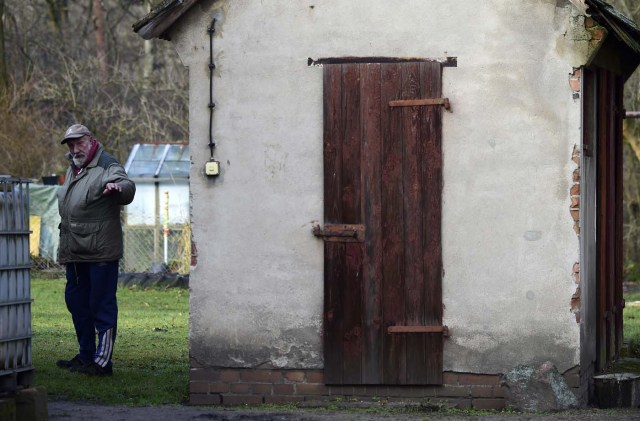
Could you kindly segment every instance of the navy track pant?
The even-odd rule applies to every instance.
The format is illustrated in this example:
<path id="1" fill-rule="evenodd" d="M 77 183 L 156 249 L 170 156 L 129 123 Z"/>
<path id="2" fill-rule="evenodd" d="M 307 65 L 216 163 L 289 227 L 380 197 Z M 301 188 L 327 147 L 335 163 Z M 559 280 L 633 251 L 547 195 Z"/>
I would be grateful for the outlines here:
<path id="1" fill-rule="evenodd" d="M 79 357 L 86 361 L 93 361 L 103 367 L 110 366 L 116 335 L 118 310 L 116 296 L 118 273 L 118 261 L 111 262 L 94 262 L 66 263 L 66 276 L 65 301 L 72 318 L 79 346 Z M 98 344 L 96 348 L 96 333 L 98 337 Z"/>

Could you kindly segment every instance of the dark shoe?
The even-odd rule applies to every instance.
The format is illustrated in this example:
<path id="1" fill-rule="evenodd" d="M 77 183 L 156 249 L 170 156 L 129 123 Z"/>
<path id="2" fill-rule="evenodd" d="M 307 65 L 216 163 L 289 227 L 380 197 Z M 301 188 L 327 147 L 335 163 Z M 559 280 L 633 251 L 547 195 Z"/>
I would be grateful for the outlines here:
<path id="1" fill-rule="evenodd" d="M 56 362 L 56 366 L 60 368 L 69 369 L 74 369 L 83 366 L 88 363 L 81 359 L 80 359 L 79 355 L 76 355 L 73 359 L 69 360 L 59 360 Z"/>
<path id="2" fill-rule="evenodd" d="M 89 375 L 90 376 L 112 376 L 112 367 L 110 366 L 103 367 L 94 362 L 91 362 L 87 364 L 80 366 L 76 368 L 72 368 L 71 371 Z"/>

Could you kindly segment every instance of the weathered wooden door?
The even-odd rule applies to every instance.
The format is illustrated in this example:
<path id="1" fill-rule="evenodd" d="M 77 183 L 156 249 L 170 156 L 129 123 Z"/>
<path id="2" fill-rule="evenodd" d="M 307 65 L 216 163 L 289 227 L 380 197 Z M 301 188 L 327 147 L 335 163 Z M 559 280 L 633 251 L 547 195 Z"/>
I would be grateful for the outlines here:
<path id="1" fill-rule="evenodd" d="M 596 67 L 592 69 L 584 69 L 584 100 L 585 105 L 584 120 L 585 140 L 583 144 L 589 148 L 583 150 L 585 166 L 590 164 L 588 160 L 592 156 L 596 157 L 595 165 L 591 164 L 595 174 L 595 200 L 584 205 L 595 207 L 593 214 L 595 219 L 589 226 L 585 225 L 588 221 L 584 221 L 583 225 L 595 234 L 595 255 L 588 256 L 595 262 L 587 262 L 596 273 L 596 369 L 602 371 L 613 361 L 619 357 L 623 342 L 623 313 L 624 303 L 622 287 L 623 247 L 623 214 L 622 171 L 623 167 L 622 150 L 622 134 L 624 81 L 622 77 L 604 68 Z"/>
<path id="2" fill-rule="evenodd" d="M 447 333 L 442 323 L 441 191 L 442 187 L 441 106 L 441 65 L 436 62 L 405 62 L 400 63 L 324 64 L 324 226 L 315 232 L 325 240 L 324 371 L 326 384 L 442 384 L 443 336 Z M 423 101 L 401 101 L 412 99 L 434 99 Z"/>

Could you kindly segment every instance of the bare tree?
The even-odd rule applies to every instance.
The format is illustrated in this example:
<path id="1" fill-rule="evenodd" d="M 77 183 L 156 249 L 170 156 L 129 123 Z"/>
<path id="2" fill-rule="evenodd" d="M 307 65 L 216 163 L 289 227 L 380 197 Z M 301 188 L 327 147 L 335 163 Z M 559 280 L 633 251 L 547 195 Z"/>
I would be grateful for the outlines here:
<path id="1" fill-rule="evenodd" d="M 101 0 L 92 0 L 92 8 L 95 28 L 96 50 L 96 55 L 99 65 L 99 73 L 101 80 L 105 80 L 107 76 L 107 57 L 106 30 L 106 24 Z"/>
<path id="2" fill-rule="evenodd" d="M 12 65 L 7 68 L 7 94 L 0 107 L 0 149 L 4 152 L 0 162 L 0 173 L 33 178 L 60 172 L 66 165 L 58 139 L 70 123 L 81 122 L 91 128 L 108 149 L 124 161 L 134 143 L 184 141 L 187 137 L 187 74 L 170 43 L 161 43 L 145 53 L 145 44 L 132 30 L 132 24 L 148 12 L 148 4 L 141 0 L 134 1 L 114 0 L 69 2 L 65 0 L 0 0 L 5 8 L 5 58 Z M 24 142 L 28 139 L 31 150 L 24 155 Z M 52 156 L 51 149 L 60 151 Z"/>
<path id="3" fill-rule="evenodd" d="M 52 25 L 57 36 L 58 40 L 63 41 L 65 38 L 65 28 L 67 27 L 68 19 L 68 0 L 46 0 L 48 7 Z"/>
<path id="4" fill-rule="evenodd" d="M 628 280 L 640 281 L 640 123 L 637 119 L 626 119 L 624 123 L 623 136 L 624 147 L 623 152 L 623 194 L 624 216 L 623 244 L 624 256 L 624 277 Z M 640 72 L 636 71 L 627 81 L 625 85 L 624 102 L 625 109 L 631 111 L 640 111 Z M 611 4 L 635 22 L 640 22 L 640 3 L 636 0 L 611 0 Z"/>
<path id="5" fill-rule="evenodd" d="M 8 74 L 6 61 L 5 46 L 5 41 L 4 18 L 5 0 L 0 0 L 0 101 L 4 96 L 8 87 Z"/>

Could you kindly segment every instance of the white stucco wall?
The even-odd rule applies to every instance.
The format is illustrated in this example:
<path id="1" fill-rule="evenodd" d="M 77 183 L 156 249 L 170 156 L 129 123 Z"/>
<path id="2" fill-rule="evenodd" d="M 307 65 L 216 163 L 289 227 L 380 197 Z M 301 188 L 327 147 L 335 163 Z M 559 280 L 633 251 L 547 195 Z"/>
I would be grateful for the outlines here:
<path id="1" fill-rule="evenodd" d="M 454 113 L 444 113 L 443 260 L 444 322 L 453 334 L 445 342 L 445 370 L 498 374 L 518 364 L 551 360 L 563 371 L 579 363 L 579 327 L 569 309 L 574 287 L 571 267 L 579 259 L 578 240 L 569 211 L 569 190 L 575 165 L 571 161 L 572 147 L 580 141 L 580 103 L 574 99 L 568 81 L 573 66 L 583 65 L 587 44 L 572 5 L 554 0 L 482 0 L 417 0 L 397 2 L 378 0 L 269 0 L 200 1 L 178 24 L 171 35 L 183 62 L 190 68 L 191 227 L 198 260 L 191 273 L 191 357 L 204 366 L 322 368 L 323 244 L 311 234 L 312 225 L 323 221 L 322 132 L 322 68 L 307 65 L 308 58 L 367 56 L 435 58 L 457 57 L 458 66 L 443 69 L 443 92 L 451 101 Z M 214 16 L 218 19 L 214 41 L 215 68 L 213 96 L 216 104 L 213 126 L 216 159 L 221 162 L 221 176 L 210 179 L 203 174 L 208 157 L 209 43 L 207 28 Z"/>

